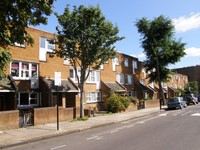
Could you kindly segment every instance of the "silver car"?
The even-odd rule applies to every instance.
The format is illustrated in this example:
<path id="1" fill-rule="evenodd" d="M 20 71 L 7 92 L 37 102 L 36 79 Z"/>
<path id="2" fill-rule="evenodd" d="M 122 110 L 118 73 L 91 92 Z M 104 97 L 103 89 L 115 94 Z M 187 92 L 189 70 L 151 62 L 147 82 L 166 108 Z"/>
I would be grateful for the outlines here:
<path id="1" fill-rule="evenodd" d="M 168 109 L 173 109 L 180 108 L 181 109 L 187 107 L 187 105 L 186 101 L 184 101 L 183 97 L 176 97 L 168 99 L 167 103 Z"/>

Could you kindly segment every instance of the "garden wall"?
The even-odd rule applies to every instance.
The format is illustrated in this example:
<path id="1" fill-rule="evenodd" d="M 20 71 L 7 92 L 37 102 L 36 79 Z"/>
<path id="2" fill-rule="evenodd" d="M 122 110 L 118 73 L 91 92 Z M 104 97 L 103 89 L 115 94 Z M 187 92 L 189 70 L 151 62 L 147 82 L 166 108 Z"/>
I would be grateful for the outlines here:
<path id="1" fill-rule="evenodd" d="M 19 128 L 19 112 L 18 110 L 14 110 L 12 111 L 4 111 L 0 112 L 0 130 L 4 130 L 15 129 Z"/>
<path id="2" fill-rule="evenodd" d="M 39 125 L 51 123 L 55 123 L 57 120 L 57 108 L 55 107 L 48 107 L 44 108 L 35 108 L 34 111 L 34 125 Z M 67 121 L 72 120 L 75 116 L 75 114 L 73 114 L 77 111 L 73 109 L 76 109 L 74 108 L 65 108 L 59 107 L 59 121 Z"/>

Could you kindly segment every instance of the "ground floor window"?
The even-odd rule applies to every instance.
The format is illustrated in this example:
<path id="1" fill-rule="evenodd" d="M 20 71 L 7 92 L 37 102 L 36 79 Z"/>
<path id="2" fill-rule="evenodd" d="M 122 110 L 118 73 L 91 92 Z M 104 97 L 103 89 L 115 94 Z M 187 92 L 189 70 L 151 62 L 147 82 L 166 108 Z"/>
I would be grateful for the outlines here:
<path id="1" fill-rule="evenodd" d="M 90 92 L 86 93 L 86 99 L 87 103 L 97 102 L 101 101 L 101 93 L 99 92 Z"/>
<path id="2" fill-rule="evenodd" d="M 35 92 L 31 92 L 33 93 L 18 93 L 18 99 L 17 97 L 18 102 L 17 103 L 18 107 L 27 106 L 38 106 L 39 104 L 39 93 Z"/>
<path id="3" fill-rule="evenodd" d="M 127 93 L 129 97 L 135 96 L 135 92 L 133 91 L 128 91 Z"/>

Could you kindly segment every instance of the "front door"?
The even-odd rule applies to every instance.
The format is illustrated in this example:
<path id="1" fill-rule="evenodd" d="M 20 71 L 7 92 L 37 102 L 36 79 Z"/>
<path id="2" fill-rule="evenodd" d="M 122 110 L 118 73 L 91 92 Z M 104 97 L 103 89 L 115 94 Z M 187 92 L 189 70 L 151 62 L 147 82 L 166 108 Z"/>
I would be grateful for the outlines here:
<path id="1" fill-rule="evenodd" d="M 5 96 L 4 95 L 0 95 L 0 111 L 6 110 L 5 109 Z"/>

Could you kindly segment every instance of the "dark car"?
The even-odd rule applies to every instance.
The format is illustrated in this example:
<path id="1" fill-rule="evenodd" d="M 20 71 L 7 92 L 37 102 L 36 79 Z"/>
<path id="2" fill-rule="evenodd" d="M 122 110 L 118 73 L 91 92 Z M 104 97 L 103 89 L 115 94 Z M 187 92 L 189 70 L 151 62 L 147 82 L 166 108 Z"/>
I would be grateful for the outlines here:
<path id="1" fill-rule="evenodd" d="M 200 94 L 197 95 L 198 102 L 200 102 Z"/>
<path id="2" fill-rule="evenodd" d="M 185 99 L 187 103 L 187 105 L 191 104 L 191 103 L 195 105 L 196 104 L 198 104 L 198 100 L 196 96 L 195 98 L 195 95 L 192 93 L 186 93 L 185 98 Z"/>
<path id="3" fill-rule="evenodd" d="M 180 108 L 181 109 L 187 107 L 187 103 L 186 102 L 183 98 L 184 97 L 176 97 L 168 99 L 167 103 L 168 109 L 173 109 Z"/>

